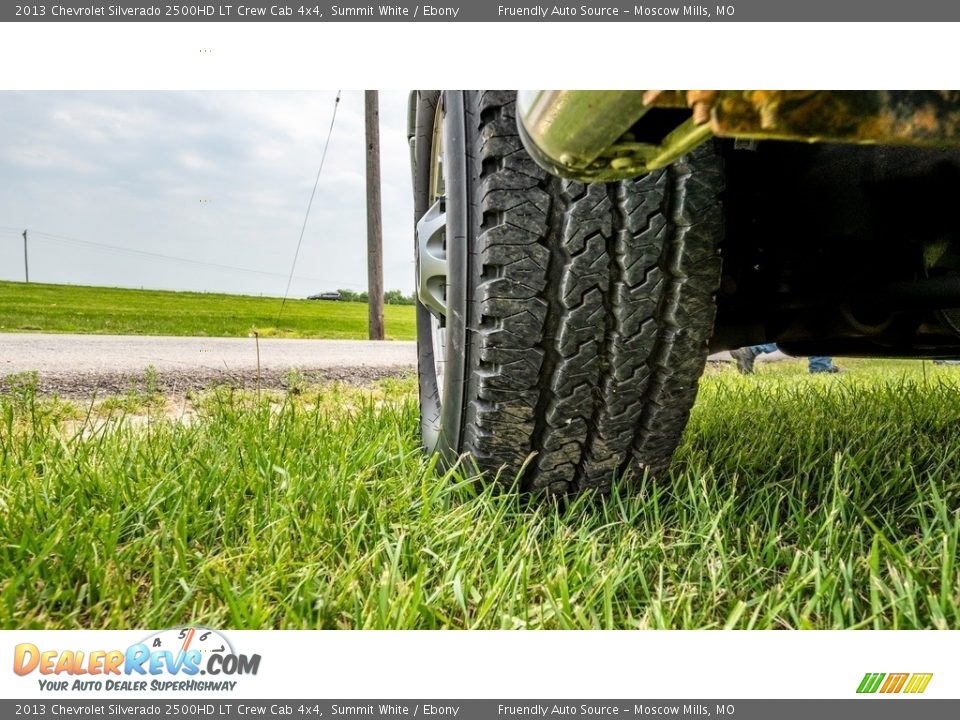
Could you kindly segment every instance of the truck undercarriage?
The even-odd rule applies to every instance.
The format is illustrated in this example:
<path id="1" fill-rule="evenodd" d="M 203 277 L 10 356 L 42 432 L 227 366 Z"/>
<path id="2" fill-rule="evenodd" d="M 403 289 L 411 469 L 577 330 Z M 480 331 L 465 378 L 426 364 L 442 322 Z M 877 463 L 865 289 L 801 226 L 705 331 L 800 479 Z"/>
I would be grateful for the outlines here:
<path id="1" fill-rule="evenodd" d="M 449 465 L 468 458 L 482 474 L 523 490 L 562 494 L 608 488 L 617 476 L 650 477 L 666 471 L 684 429 L 709 352 L 772 342 L 794 355 L 960 358 L 960 93 L 949 91 L 630 91 L 420 91 L 412 96 L 410 132 L 416 219 L 420 401 L 423 442 Z"/>
<path id="2" fill-rule="evenodd" d="M 724 198 L 727 229 L 721 248 L 723 271 L 717 299 L 717 318 L 711 349 L 724 349 L 775 341 L 785 352 L 801 355 L 940 357 L 960 357 L 960 295 L 960 152 L 931 148 L 725 141 L 723 152 L 728 183 Z"/>
<path id="3" fill-rule="evenodd" d="M 519 127 L 526 148 L 543 167 L 562 176 L 587 181 L 628 179 L 662 167 L 703 142 L 717 142 L 725 164 L 723 274 L 717 298 L 718 317 L 710 348 L 720 350 L 772 341 L 794 354 L 944 357 L 960 355 L 960 298 L 960 212 L 960 153 L 955 148 L 960 138 L 960 94 L 953 91 L 535 91 L 518 93 Z"/>

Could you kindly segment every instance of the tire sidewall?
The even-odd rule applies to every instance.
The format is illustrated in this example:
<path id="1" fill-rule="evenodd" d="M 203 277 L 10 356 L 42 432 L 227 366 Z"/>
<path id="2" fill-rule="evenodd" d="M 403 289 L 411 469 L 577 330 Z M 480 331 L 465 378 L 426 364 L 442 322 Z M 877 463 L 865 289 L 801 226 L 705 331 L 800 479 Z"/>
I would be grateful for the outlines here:
<path id="1" fill-rule="evenodd" d="M 423 445 L 428 452 L 439 452 L 446 466 L 452 464 L 461 453 L 463 418 L 465 402 L 468 338 L 468 304 L 469 282 L 468 271 L 470 226 L 470 181 L 467 164 L 464 92 L 458 91 L 419 91 L 416 118 L 414 189 L 415 226 L 431 205 L 429 195 L 431 158 L 434 124 L 442 94 L 446 208 L 447 290 L 446 342 L 443 402 L 437 383 L 430 311 L 417 300 L 416 313 L 420 411 Z"/>

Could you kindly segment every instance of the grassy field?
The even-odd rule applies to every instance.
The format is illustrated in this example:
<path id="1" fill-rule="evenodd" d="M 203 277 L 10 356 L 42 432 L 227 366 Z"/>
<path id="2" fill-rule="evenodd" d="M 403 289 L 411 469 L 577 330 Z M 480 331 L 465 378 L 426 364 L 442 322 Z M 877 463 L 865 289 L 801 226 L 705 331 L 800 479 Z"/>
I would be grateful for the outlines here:
<path id="1" fill-rule="evenodd" d="M 281 298 L 274 298 L 206 293 L 178 292 L 12 282 L 0 281 L 0 332 L 36 331 L 68 333 L 246 337 L 256 330 L 262 337 L 361 339 L 367 338 L 367 304 L 289 299 L 280 315 Z M 388 304 L 385 308 L 386 335 L 389 339 L 412 340 L 415 336 L 414 307 Z"/>
<path id="2" fill-rule="evenodd" d="M 15 378 L 0 402 L 0 624 L 5 628 L 159 628 L 190 622 L 229 628 L 953 628 L 960 625 L 960 570 L 956 551 L 960 532 L 960 368 L 900 361 L 844 361 L 845 375 L 809 377 L 800 361 L 761 367 L 756 377 L 742 378 L 731 369 L 709 370 L 672 475 L 604 498 L 584 497 L 564 505 L 481 489 L 459 470 L 437 478 L 433 462 L 417 451 L 417 413 L 412 380 L 389 381 L 368 389 L 333 386 L 257 396 L 223 389 L 192 398 L 172 399 L 149 393 L 81 405 L 35 396 L 30 381 Z"/>

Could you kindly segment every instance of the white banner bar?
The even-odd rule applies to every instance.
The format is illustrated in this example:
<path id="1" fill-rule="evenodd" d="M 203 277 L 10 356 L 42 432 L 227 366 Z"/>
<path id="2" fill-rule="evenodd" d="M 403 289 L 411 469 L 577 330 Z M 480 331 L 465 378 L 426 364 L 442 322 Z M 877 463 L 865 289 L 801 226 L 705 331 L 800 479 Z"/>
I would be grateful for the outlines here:
<path id="1" fill-rule="evenodd" d="M 157 682 L 236 682 L 224 695 L 241 698 L 309 697 L 402 698 L 527 698 L 546 697 L 663 698 L 727 697 L 734 698 L 854 698 L 866 673 L 933 673 L 922 695 L 928 698 L 960 698 L 960 674 L 956 670 L 956 650 L 960 637 L 956 631 L 844 631 L 792 632 L 646 631 L 628 632 L 574 631 L 530 632 L 508 631 L 463 632 L 413 631 L 214 631 L 201 642 L 205 628 L 198 628 L 188 649 L 199 652 L 196 673 L 169 671 L 183 646 L 177 630 L 156 633 L 144 631 L 3 631 L 0 635 L 3 698 L 125 698 L 184 696 L 181 686 L 150 684 Z M 106 674 L 72 674 L 67 650 L 72 652 L 76 671 L 89 670 L 93 653 L 100 652 L 101 669 L 107 652 L 119 651 L 136 660 L 135 648 L 144 641 L 157 656 L 166 650 L 171 656 L 140 663 L 144 672 Z M 70 690 L 77 681 L 146 681 L 146 692 L 112 684 L 112 690 Z M 46 654 L 48 673 L 41 673 L 40 664 L 21 675 L 13 671 L 30 667 L 31 655 L 15 660 L 16 647 L 28 645 Z M 242 660 L 220 659 L 210 666 L 209 658 L 221 646 Z M 253 656 L 259 656 L 255 674 L 249 671 Z M 42 686 L 43 681 L 62 683 Z"/>

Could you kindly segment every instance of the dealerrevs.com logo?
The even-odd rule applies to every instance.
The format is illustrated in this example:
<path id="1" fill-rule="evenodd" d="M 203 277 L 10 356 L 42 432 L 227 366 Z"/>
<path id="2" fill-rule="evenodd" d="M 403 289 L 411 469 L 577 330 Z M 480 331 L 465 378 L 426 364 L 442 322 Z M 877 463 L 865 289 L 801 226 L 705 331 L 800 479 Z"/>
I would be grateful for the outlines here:
<path id="1" fill-rule="evenodd" d="M 919 694 L 924 692 L 933 677 L 932 673 L 868 673 L 864 675 L 857 689 L 857 694 L 871 694 L 875 693 L 890 694 L 904 693 L 909 694 Z"/>
<path id="2" fill-rule="evenodd" d="M 159 691 L 233 691 L 237 684 L 236 676 L 257 675 L 262 656 L 237 653 L 223 633 L 203 627 L 181 627 L 158 632 L 122 650 L 106 650 L 46 649 L 28 642 L 15 645 L 13 669 L 17 676 L 30 676 L 36 673 L 40 689 L 47 691 L 109 691 L 126 692 Z"/>

